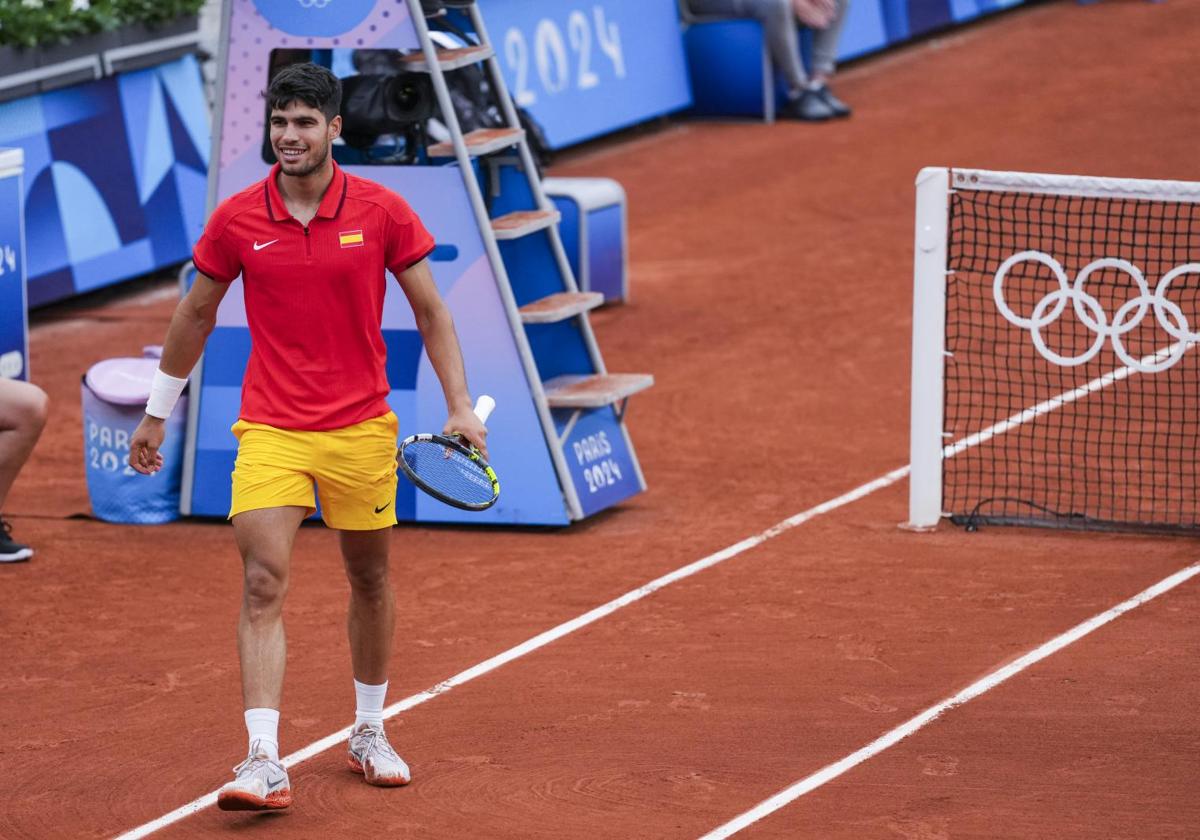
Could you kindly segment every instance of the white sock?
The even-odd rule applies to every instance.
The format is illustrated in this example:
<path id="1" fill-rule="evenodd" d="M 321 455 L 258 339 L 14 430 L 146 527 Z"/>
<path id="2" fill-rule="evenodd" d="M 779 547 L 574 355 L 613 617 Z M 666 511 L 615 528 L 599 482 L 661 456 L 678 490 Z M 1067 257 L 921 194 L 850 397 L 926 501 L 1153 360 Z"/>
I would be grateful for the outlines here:
<path id="1" fill-rule="evenodd" d="M 273 760 L 278 760 L 279 756 L 278 731 L 279 710 L 267 708 L 254 708 L 245 711 L 244 716 L 249 737 L 250 747 L 257 741 Z"/>
<path id="2" fill-rule="evenodd" d="M 369 685 L 362 683 L 355 679 L 356 708 L 355 727 L 368 723 L 381 728 L 383 724 L 382 714 L 386 692 L 388 687 L 387 681 L 379 685 Z"/>

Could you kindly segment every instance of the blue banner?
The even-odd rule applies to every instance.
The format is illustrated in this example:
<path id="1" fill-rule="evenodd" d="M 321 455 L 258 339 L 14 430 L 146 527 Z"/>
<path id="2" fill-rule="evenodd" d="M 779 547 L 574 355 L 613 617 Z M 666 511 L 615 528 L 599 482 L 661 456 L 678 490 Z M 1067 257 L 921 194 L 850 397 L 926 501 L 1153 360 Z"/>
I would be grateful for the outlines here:
<path id="1" fill-rule="evenodd" d="M 7 176 L 0 176 L 0 377 L 28 379 L 27 366 L 26 316 L 24 262 L 21 223 L 21 178 L 18 170 Z"/>
<path id="2" fill-rule="evenodd" d="M 552 147 L 559 148 L 690 106 L 691 97 L 676 0 L 480 0 L 479 4 L 513 99 L 541 124 Z"/>
<path id="3" fill-rule="evenodd" d="M 611 407 L 581 412 L 563 446 L 563 451 L 582 510 L 585 517 L 604 509 L 640 492 L 643 488 L 623 431 Z M 555 410 L 554 416 L 560 435 L 574 415 L 575 410 Z"/>
<path id="4" fill-rule="evenodd" d="M 0 145 L 21 148 L 24 154 L 25 219 L 28 305 L 35 307 L 186 261 L 203 227 L 210 139 L 208 111 L 199 64 L 191 55 L 155 67 L 121 74 L 0 104 Z"/>

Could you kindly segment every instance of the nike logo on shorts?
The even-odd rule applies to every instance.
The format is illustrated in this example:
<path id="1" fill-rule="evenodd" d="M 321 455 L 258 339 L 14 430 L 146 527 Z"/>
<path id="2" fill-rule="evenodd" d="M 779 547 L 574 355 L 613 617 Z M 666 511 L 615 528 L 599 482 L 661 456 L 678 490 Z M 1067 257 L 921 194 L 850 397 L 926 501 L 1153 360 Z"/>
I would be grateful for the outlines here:
<path id="1" fill-rule="evenodd" d="M 389 502 L 384 505 L 374 508 L 375 515 L 381 513 L 385 510 L 390 506 L 391 502 Z"/>
<path id="2" fill-rule="evenodd" d="M 252 246 L 255 251 L 259 251 L 279 241 L 280 240 L 276 239 L 260 244 L 256 240 Z"/>

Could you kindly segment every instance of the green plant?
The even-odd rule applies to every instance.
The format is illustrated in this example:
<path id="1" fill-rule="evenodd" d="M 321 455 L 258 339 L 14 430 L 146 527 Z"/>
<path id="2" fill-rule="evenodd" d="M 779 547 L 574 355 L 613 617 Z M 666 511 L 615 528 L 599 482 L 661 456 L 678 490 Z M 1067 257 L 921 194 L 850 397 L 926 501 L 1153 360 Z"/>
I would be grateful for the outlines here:
<path id="1" fill-rule="evenodd" d="M 30 48 L 64 42 L 86 35 L 117 28 L 132 23 L 156 24 L 168 22 L 182 16 L 197 14 L 205 0 L 0 0 L 0 46 L 14 46 Z"/>

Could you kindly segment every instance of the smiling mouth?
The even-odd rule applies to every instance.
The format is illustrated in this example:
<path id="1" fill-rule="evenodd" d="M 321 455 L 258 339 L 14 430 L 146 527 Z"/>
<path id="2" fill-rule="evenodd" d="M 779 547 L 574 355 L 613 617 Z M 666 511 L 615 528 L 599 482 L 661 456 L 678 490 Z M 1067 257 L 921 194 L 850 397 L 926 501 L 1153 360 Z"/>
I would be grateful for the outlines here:
<path id="1" fill-rule="evenodd" d="M 282 160 L 294 161 L 299 159 L 306 153 L 307 149 L 289 148 L 280 147 L 278 152 Z"/>

